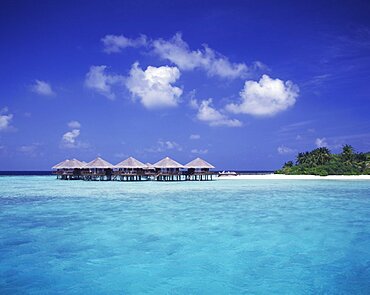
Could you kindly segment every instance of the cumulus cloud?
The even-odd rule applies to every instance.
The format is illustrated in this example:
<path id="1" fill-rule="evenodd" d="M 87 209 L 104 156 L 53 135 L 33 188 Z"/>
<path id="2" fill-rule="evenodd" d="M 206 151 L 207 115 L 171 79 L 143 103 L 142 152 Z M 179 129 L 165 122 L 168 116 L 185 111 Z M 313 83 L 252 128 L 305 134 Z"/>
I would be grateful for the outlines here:
<path id="1" fill-rule="evenodd" d="M 6 107 L 0 110 L 0 132 L 3 131 L 7 130 L 11 128 L 11 125 L 10 125 L 13 118 L 13 114 L 10 114 L 8 108 Z"/>
<path id="2" fill-rule="evenodd" d="M 196 116 L 198 120 L 205 122 L 209 125 L 212 126 L 219 126 L 238 127 L 242 126 L 242 122 L 236 119 L 231 119 L 212 106 L 212 98 L 207 99 L 209 100 L 204 100 L 199 103 L 199 105 L 197 102 L 198 108 L 198 112 Z"/>
<path id="3" fill-rule="evenodd" d="M 47 96 L 54 96 L 55 94 L 55 93 L 52 89 L 51 85 L 48 83 L 44 81 L 40 80 L 35 80 L 35 82 L 31 87 L 31 91 L 32 91 L 40 95 Z"/>
<path id="4" fill-rule="evenodd" d="M 147 44 L 147 38 L 145 35 L 141 35 L 141 36 L 135 39 L 131 39 L 126 37 L 122 35 L 106 35 L 105 37 L 100 40 L 103 42 L 104 48 L 104 52 L 109 53 L 107 54 L 121 52 L 122 49 L 129 47 L 138 47 L 143 46 Z"/>
<path id="5" fill-rule="evenodd" d="M 64 134 L 62 138 L 63 142 L 67 145 L 75 145 L 77 139 L 80 134 L 80 130 L 78 129 L 74 129 L 70 131 L 69 131 Z"/>
<path id="6" fill-rule="evenodd" d="M 99 66 L 91 66 L 89 71 L 86 75 L 85 84 L 87 88 L 91 89 L 108 98 L 113 100 L 117 97 L 113 90 L 113 87 L 121 85 L 125 85 L 134 98 L 139 98 L 140 102 L 148 109 L 171 107 L 177 106 L 179 99 L 182 94 L 182 89 L 172 85 L 180 78 L 180 72 L 178 68 L 166 66 L 157 67 L 149 66 L 144 70 L 140 68 L 138 63 L 134 63 L 127 78 L 120 75 L 107 73 L 107 66 L 103 65 Z"/>
<path id="7" fill-rule="evenodd" d="M 192 148 L 191 153 L 196 154 L 206 154 L 208 153 L 208 149 L 193 149 Z"/>
<path id="8" fill-rule="evenodd" d="M 238 105 L 234 103 L 227 105 L 226 109 L 231 112 L 248 114 L 256 116 L 272 116 L 287 109 L 295 104 L 297 98 L 299 93 L 299 87 L 290 81 L 285 82 L 279 79 L 272 79 L 267 75 L 263 75 L 259 82 L 250 80 L 245 82 L 244 88 L 240 93 L 241 101 Z"/>
<path id="9" fill-rule="evenodd" d="M 168 60 L 178 66 L 182 70 L 192 70 L 196 68 L 200 68 L 206 71 L 209 76 L 217 76 L 223 78 L 228 78 L 232 79 L 247 76 L 249 69 L 244 63 L 233 63 L 229 61 L 227 57 L 224 56 L 205 45 L 203 45 L 203 49 L 200 49 L 192 51 L 187 43 L 182 38 L 182 34 L 178 33 L 169 40 L 159 39 L 152 41 L 153 50 L 160 58 Z"/>
<path id="10" fill-rule="evenodd" d="M 67 124 L 70 129 L 71 127 L 71 130 L 67 132 L 62 135 L 61 143 L 61 147 L 64 148 L 87 148 L 88 144 L 83 142 L 78 139 L 80 135 L 81 131 L 80 132 L 81 125 L 78 121 L 74 120 L 72 121 L 71 121 Z"/>
<path id="11" fill-rule="evenodd" d="M 68 127 L 72 129 L 79 129 L 81 128 L 81 124 L 77 121 L 73 121 L 75 120 L 71 121 L 68 123 Z"/>
<path id="12" fill-rule="evenodd" d="M 296 152 L 296 150 L 285 146 L 283 145 L 277 148 L 278 153 L 282 155 L 287 154 L 291 154 Z"/>
<path id="13" fill-rule="evenodd" d="M 315 143 L 315 144 L 318 148 L 323 147 L 328 147 L 328 145 L 327 141 L 325 137 L 321 138 L 316 138 Z"/>
<path id="14" fill-rule="evenodd" d="M 195 140 L 200 139 L 200 135 L 198 134 L 191 134 L 189 138 L 192 140 Z"/>
<path id="15" fill-rule="evenodd" d="M 85 87 L 91 89 L 108 98 L 109 99 L 114 100 L 116 96 L 112 89 L 114 85 L 122 84 L 124 80 L 124 77 L 120 75 L 110 74 L 107 73 L 107 66 L 103 65 L 98 66 L 91 66 L 88 73 L 86 74 L 85 83 Z"/>
<path id="16" fill-rule="evenodd" d="M 176 67 L 163 66 L 159 67 L 148 66 L 145 71 L 140 68 L 138 63 L 134 63 L 126 80 L 126 85 L 134 98 L 138 97 L 144 106 L 149 109 L 169 107 L 177 106 L 179 99 L 183 92 L 181 88 L 171 85 L 180 78 L 180 70 Z"/>

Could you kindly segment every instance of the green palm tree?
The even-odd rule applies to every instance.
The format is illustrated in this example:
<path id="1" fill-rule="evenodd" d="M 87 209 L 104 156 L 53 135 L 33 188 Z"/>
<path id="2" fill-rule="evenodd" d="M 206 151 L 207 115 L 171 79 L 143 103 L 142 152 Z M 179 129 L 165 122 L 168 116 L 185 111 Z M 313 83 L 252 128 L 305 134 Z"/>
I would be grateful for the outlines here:
<path id="1" fill-rule="evenodd" d="M 296 164 L 300 165 L 304 164 L 305 160 L 305 153 L 301 152 L 299 153 L 298 153 L 296 161 Z"/>
<path id="2" fill-rule="evenodd" d="M 283 169 L 288 168 L 294 167 L 292 166 L 294 165 L 292 161 L 289 161 L 285 163 L 283 167 Z"/>
<path id="3" fill-rule="evenodd" d="M 354 149 L 351 145 L 345 144 L 342 148 L 341 158 L 344 163 L 347 164 L 351 164 L 353 161 L 355 156 Z"/>
<path id="4" fill-rule="evenodd" d="M 316 150 L 316 161 L 317 165 L 323 165 L 327 164 L 330 160 L 331 158 L 331 154 L 329 149 L 325 147 L 321 147 Z"/>

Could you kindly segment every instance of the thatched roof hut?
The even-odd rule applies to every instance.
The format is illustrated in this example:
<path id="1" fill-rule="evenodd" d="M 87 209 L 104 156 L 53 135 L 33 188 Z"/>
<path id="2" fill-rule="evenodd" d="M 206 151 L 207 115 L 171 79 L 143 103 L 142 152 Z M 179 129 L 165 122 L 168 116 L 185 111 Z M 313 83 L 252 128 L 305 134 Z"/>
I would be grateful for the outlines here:
<path id="1" fill-rule="evenodd" d="M 146 167 L 146 165 L 138 160 L 132 157 L 130 157 L 128 158 L 114 166 L 114 168 L 131 169 L 145 169 Z"/>
<path id="2" fill-rule="evenodd" d="M 72 158 L 72 160 L 75 165 L 74 169 L 75 168 L 82 169 L 86 164 L 86 162 L 82 161 L 79 160 L 74 158 L 73 160 Z"/>
<path id="3" fill-rule="evenodd" d="M 190 169 L 214 169 L 215 167 L 209 163 L 202 159 L 198 157 L 185 165 L 184 167 Z"/>
<path id="4" fill-rule="evenodd" d="M 67 159 L 53 166 L 52 169 L 60 169 L 62 168 L 58 168 L 67 162 L 68 161 L 70 160 Z"/>
<path id="5" fill-rule="evenodd" d="M 72 160 L 67 159 L 52 167 L 54 169 L 80 169 L 84 166 L 86 164 L 76 159 L 72 159 Z"/>
<path id="6" fill-rule="evenodd" d="M 74 158 L 73 161 L 77 161 L 76 162 L 81 165 L 81 168 L 87 164 L 87 162 L 83 161 L 81 161 L 77 159 Z"/>
<path id="7" fill-rule="evenodd" d="M 99 157 L 97 157 L 97 158 L 86 164 L 83 168 L 90 169 L 111 169 L 115 167 L 110 163 L 103 159 Z"/>
<path id="8" fill-rule="evenodd" d="M 59 169 L 81 169 L 85 164 L 76 159 L 71 159 L 73 160 L 67 160 L 63 165 L 59 166 Z"/>
<path id="9" fill-rule="evenodd" d="M 165 157 L 165 158 L 161 160 L 154 164 L 152 165 L 156 168 L 165 169 L 178 168 L 176 169 L 183 168 L 185 167 L 183 165 L 168 157 Z"/>

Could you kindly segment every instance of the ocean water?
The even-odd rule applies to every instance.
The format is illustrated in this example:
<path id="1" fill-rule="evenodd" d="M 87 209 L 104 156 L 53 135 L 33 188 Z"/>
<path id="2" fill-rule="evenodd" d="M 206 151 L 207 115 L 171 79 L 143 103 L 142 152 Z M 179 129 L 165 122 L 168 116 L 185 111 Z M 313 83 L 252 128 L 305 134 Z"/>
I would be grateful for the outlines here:
<path id="1" fill-rule="evenodd" d="M 0 180 L 0 294 L 370 294 L 370 181 L 309 181 L 219 180 L 211 182 L 180 182 L 176 183 L 148 182 L 137 183 L 65 181 L 56 180 L 53 176 L 2 176 Z"/>

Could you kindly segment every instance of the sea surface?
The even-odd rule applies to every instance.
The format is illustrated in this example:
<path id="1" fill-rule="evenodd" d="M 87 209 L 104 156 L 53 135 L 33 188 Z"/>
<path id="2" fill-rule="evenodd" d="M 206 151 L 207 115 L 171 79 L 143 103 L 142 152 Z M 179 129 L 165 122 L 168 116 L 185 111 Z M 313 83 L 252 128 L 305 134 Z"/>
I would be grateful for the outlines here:
<path id="1" fill-rule="evenodd" d="M 138 183 L 66 181 L 57 180 L 52 176 L 1 176 L 0 181 L 0 294 L 370 294 L 370 181 L 293 180 L 218 180 L 210 182 L 142 182 Z"/>

